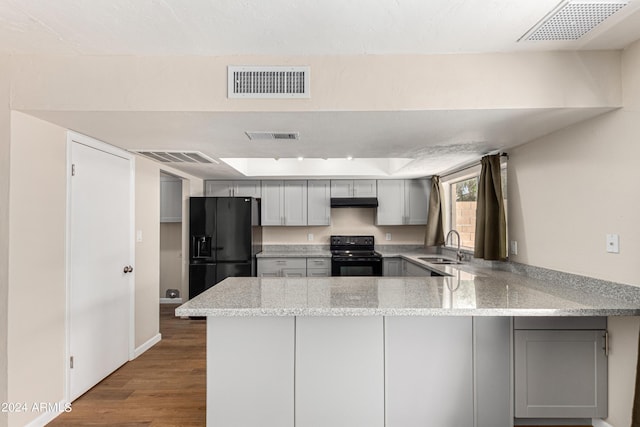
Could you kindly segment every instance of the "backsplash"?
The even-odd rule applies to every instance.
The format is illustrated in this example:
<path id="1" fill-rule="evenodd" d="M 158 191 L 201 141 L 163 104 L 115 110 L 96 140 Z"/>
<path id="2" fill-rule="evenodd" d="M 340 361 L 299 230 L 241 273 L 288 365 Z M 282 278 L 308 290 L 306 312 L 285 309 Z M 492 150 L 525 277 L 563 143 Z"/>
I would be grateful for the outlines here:
<path id="1" fill-rule="evenodd" d="M 330 235 L 374 235 L 376 245 L 388 244 L 403 245 L 409 244 L 418 245 L 423 244 L 425 225 L 407 226 L 375 226 L 375 219 L 376 210 L 371 208 L 333 208 L 331 212 L 331 226 L 276 227 L 272 226 L 263 227 L 263 245 L 270 245 L 294 244 L 299 245 L 329 245 Z M 386 240 L 386 233 L 391 233 L 391 240 Z M 313 240 L 309 240 L 309 234 L 313 234 Z"/>

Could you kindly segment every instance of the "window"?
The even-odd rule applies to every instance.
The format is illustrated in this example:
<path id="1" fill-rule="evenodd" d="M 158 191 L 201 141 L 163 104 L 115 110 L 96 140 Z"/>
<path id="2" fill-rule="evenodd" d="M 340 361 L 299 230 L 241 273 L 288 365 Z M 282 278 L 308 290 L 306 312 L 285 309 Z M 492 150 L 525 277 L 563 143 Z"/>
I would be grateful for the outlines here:
<path id="1" fill-rule="evenodd" d="M 475 243 L 476 211 L 478 190 L 478 182 L 481 169 L 479 165 L 458 172 L 450 175 L 442 179 L 446 201 L 445 206 L 446 218 L 448 222 L 448 226 L 445 232 L 453 229 L 459 232 L 461 239 L 460 244 L 461 248 L 473 251 Z M 501 178 L 505 209 L 505 218 L 508 218 L 507 213 L 507 165 L 505 159 L 502 164 L 501 169 Z M 456 246 L 457 244 L 455 237 L 451 237 L 446 245 Z"/>
<path id="2" fill-rule="evenodd" d="M 474 248 L 475 237 L 476 215 L 478 177 L 478 175 L 474 177 L 451 183 L 450 190 L 451 206 L 450 210 L 451 220 L 451 229 L 455 229 L 459 232 L 461 241 L 460 242 L 461 247 L 470 249 Z"/>

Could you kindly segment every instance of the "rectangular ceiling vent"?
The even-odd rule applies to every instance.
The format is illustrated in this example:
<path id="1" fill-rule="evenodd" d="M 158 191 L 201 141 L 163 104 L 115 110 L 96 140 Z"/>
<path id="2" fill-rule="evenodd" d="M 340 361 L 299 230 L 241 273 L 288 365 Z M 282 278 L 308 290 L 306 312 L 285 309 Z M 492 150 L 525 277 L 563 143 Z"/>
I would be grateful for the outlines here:
<path id="1" fill-rule="evenodd" d="M 310 98 L 310 67 L 306 66 L 228 66 L 228 98 L 250 98 L 259 99 L 270 98 L 274 99 L 291 98 Z"/>
<path id="2" fill-rule="evenodd" d="M 258 131 L 260 132 L 252 131 L 247 131 L 246 134 L 250 140 L 299 140 L 299 132 L 270 132 Z"/>
<path id="3" fill-rule="evenodd" d="M 134 150 L 134 152 L 163 163 L 189 163 L 212 164 L 218 164 L 217 161 L 197 151 L 174 151 L 152 150 Z"/>
<path id="4" fill-rule="evenodd" d="M 548 14 L 517 41 L 529 40 L 527 41 L 556 41 L 577 40 L 629 3 L 626 0 L 618 1 L 570 0 L 561 3 L 558 7 Z"/>

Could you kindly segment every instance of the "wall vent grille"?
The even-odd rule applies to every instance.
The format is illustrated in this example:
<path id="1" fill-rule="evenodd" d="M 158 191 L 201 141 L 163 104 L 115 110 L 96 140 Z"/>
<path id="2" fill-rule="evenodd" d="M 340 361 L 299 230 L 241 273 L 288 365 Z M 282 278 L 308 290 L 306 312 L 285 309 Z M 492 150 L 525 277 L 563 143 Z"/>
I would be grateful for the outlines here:
<path id="1" fill-rule="evenodd" d="M 271 98 L 275 99 L 290 98 L 310 98 L 310 67 L 306 66 L 228 66 L 228 98 Z"/>
<path id="2" fill-rule="evenodd" d="M 627 1 L 591 1 L 578 0 L 564 2 L 541 20 L 530 30 L 517 41 L 556 41 L 577 40 L 611 16 L 627 4 Z"/>
<path id="3" fill-rule="evenodd" d="M 299 132 L 276 132 L 254 131 L 248 131 L 244 133 L 249 137 L 250 140 L 299 140 Z"/>
<path id="4" fill-rule="evenodd" d="M 217 161 L 197 151 L 174 151 L 152 150 L 134 150 L 134 152 L 162 163 L 189 163 L 212 164 L 218 164 Z"/>

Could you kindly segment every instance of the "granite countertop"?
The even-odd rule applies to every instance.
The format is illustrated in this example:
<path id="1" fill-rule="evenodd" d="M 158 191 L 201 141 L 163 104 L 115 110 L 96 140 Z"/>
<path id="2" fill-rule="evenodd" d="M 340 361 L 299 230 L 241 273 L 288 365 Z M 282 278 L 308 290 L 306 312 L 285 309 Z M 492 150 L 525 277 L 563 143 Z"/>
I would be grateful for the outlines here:
<path id="1" fill-rule="evenodd" d="M 516 273 L 464 264 L 455 268 L 446 265 L 442 270 L 452 275 L 447 277 L 349 277 L 303 278 L 228 278 L 178 308 L 175 313 L 179 316 L 607 316 L 640 315 L 640 287 L 616 284 L 614 297 L 586 284 L 584 289 L 565 281 L 543 280 Z M 405 255 L 409 259 L 419 254 Z"/>

